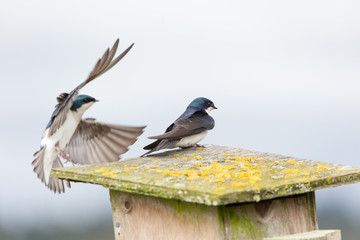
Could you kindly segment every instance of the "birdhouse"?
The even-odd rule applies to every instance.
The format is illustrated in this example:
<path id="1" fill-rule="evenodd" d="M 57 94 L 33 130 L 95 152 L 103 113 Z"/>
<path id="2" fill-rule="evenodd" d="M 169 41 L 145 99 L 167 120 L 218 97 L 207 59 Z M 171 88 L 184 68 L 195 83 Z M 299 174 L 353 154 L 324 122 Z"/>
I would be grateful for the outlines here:
<path id="1" fill-rule="evenodd" d="M 352 167 L 297 158 L 274 154 L 227 147 L 209 145 L 203 148 L 169 151 L 144 157 L 126 159 L 112 164 L 88 165 L 60 168 L 52 170 L 52 176 L 79 182 L 98 184 L 109 189 L 112 208 L 115 239 L 159 239 L 175 240 L 249 239 L 298 239 L 341 239 L 340 230 L 319 230 L 316 210 L 315 195 L 316 190 L 360 181 L 360 170 Z"/>

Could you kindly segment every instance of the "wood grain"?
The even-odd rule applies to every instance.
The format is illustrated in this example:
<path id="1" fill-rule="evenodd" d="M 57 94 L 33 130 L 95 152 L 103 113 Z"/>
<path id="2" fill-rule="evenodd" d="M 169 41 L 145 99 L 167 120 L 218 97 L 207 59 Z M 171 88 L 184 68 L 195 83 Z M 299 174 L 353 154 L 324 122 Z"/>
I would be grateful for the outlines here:
<path id="1" fill-rule="evenodd" d="M 201 239 L 212 240 L 221 239 L 217 215 L 217 211 L 216 207 L 199 204 L 181 202 L 177 200 L 168 200 L 114 191 L 110 191 L 113 215 L 115 240 L 155 240 L 159 239 L 176 240 L 182 240 Z M 131 211 L 126 210 L 124 211 L 126 203 L 131 207 Z"/>

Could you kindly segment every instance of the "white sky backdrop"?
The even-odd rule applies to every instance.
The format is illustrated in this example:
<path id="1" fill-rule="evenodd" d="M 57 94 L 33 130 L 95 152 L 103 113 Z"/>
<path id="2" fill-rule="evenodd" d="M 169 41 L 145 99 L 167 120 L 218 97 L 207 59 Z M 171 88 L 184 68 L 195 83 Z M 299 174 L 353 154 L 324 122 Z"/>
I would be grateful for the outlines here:
<path id="1" fill-rule="evenodd" d="M 360 166 L 359 150 L 360 96 L 360 1 L 211 1 L 207 0 L 161 1 L 42 1 L 1 1 L 0 18 L 1 123 L 0 128 L 1 163 L 0 174 L 0 226 L 14 227 L 20 222 L 29 226 L 50 223 L 72 224 L 76 222 L 92 221 L 105 213 L 111 218 L 108 190 L 92 185 L 76 184 L 63 195 L 54 195 L 37 179 L 31 168 L 32 155 L 39 147 L 42 132 L 48 121 L 59 93 L 70 91 L 86 78 L 96 60 L 120 37 L 120 52 L 135 41 L 135 47 L 115 68 L 84 88 L 81 92 L 101 99 L 84 115 L 105 122 L 133 125 L 148 124 L 146 131 L 124 157 L 142 155 L 142 147 L 150 142 L 146 137 L 163 132 L 168 125 L 182 113 L 190 101 L 199 96 L 211 98 L 219 109 L 212 112 L 217 126 L 202 143 L 208 143 L 283 154 L 315 160 Z M 360 183 L 317 192 L 318 210 L 331 205 L 360 220 Z"/>

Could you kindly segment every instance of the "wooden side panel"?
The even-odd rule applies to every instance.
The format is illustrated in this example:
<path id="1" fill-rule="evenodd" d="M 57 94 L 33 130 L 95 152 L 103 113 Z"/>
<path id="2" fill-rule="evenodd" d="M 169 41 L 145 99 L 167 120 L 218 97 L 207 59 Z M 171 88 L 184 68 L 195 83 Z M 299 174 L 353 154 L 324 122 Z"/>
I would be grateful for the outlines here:
<path id="1" fill-rule="evenodd" d="M 181 240 L 204 239 L 209 240 L 222 239 L 218 222 L 216 207 L 199 204 L 183 202 L 176 200 L 169 200 L 110 190 L 110 195 L 113 213 L 115 240 L 150 240 L 154 239 Z"/>
<path id="2" fill-rule="evenodd" d="M 239 204 L 233 205 L 223 206 L 221 212 L 226 236 L 225 239 L 262 239 L 265 237 L 271 237 L 280 236 L 311 231 L 318 229 L 314 192 L 309 193 L 263 201 L 256 203 Z"/>
<path id="3" fill-rule="evenodd" d="M 316 215 L 315 198 L 313 192 L 304 194 L 270 200 L 262 201 L 258 203 L 246 203 L 223 206 L 209 206 L 201 204 L 152 197 L 110 190 L 110 194 L 113 213 L 115 240 L 143 240 L 161 239 L 174 240 L 212 240 L 219 239 L 223 240 L 238 239 L 251 240 L 262 239 L 266 237 L 275 237 L 298 233 L 313 231 L 318 228 Z"/>

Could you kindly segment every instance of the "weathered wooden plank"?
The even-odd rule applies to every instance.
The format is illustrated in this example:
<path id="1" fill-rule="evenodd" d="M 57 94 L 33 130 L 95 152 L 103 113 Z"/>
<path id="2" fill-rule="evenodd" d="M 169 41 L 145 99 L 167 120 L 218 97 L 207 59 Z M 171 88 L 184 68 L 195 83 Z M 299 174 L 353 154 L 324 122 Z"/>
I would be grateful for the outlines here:
<path id="1" fill-rule="evenodd" d="M 155 239 L 180 240 L 215 240 L 236 239 L 253 240 L 262 239 L 266 237 L 278 236 L 302 232 L 306 232 L 318 229 L 316 216 L 315 201 L 313 192 L 294 196 L 268 200 L 257 203 L 243 203 L 224 206 L 207 206 L 203 204 L 191 203 L 176 200 L 172 200 L 110 190 L 110 195 L 112 204 L 115 239 L 138 240 L 144 239 L 148 240 Z"/>
<path id="2" fill-rule="evenodd" d="M 290 235 L 280 237 L 268 238 L 264 238 L 264 240 L 341 240 L 341 231 L 339 230 L 317 230 L 315 231 L 314 231 L 302 233 Z"/>
<path id="3" fill-rule="evenodd" d="M 161 198 L 157 198 L 133 194 L 110 190 L 111 203 L 113 212 L 114 231 L 116 240 L 155 240 L 159 239 L 176 240 L 185 239 L 189 240 L 194 239 L 203 239 L 210 240 L 221 239 L 216 207 L 199 204 L 183 202 L 176 200 L 170 200 Z"/>
<path id="4" fill-rule="evenodd" d="M 205 204 L 214 206 L 234 203 L 251 202 L 310 192 L 319 189 L 352 183 L 360 181 L 360 169 L 348 166 L 344 166 L 339 164 L 325 163 L 273 154 L 219 146 L 208 146 L 204 149 L 175 150 L 142 158 L 134 158 L 121 161 L 112 164 L 90 165 L 53 169 L 52 176 L 68 179 L 74 181 L 79 181 L 99 184 L 110 189 L 141 194 L 145 195 Z"/>
<path id="5" fill-rule="evenodd" d="M 304 194 L 267 200 L 257 203 L 240 204 L 223 206 L 224 212 L 224 224 L 226 232 L 226 239 L 261 239 L 265 237 L 277 236 L 281 236 L 295 233 L 299 233 L 318 229 L 317 215 L 316 212 L 315 196 L 314 192 Z"/>

